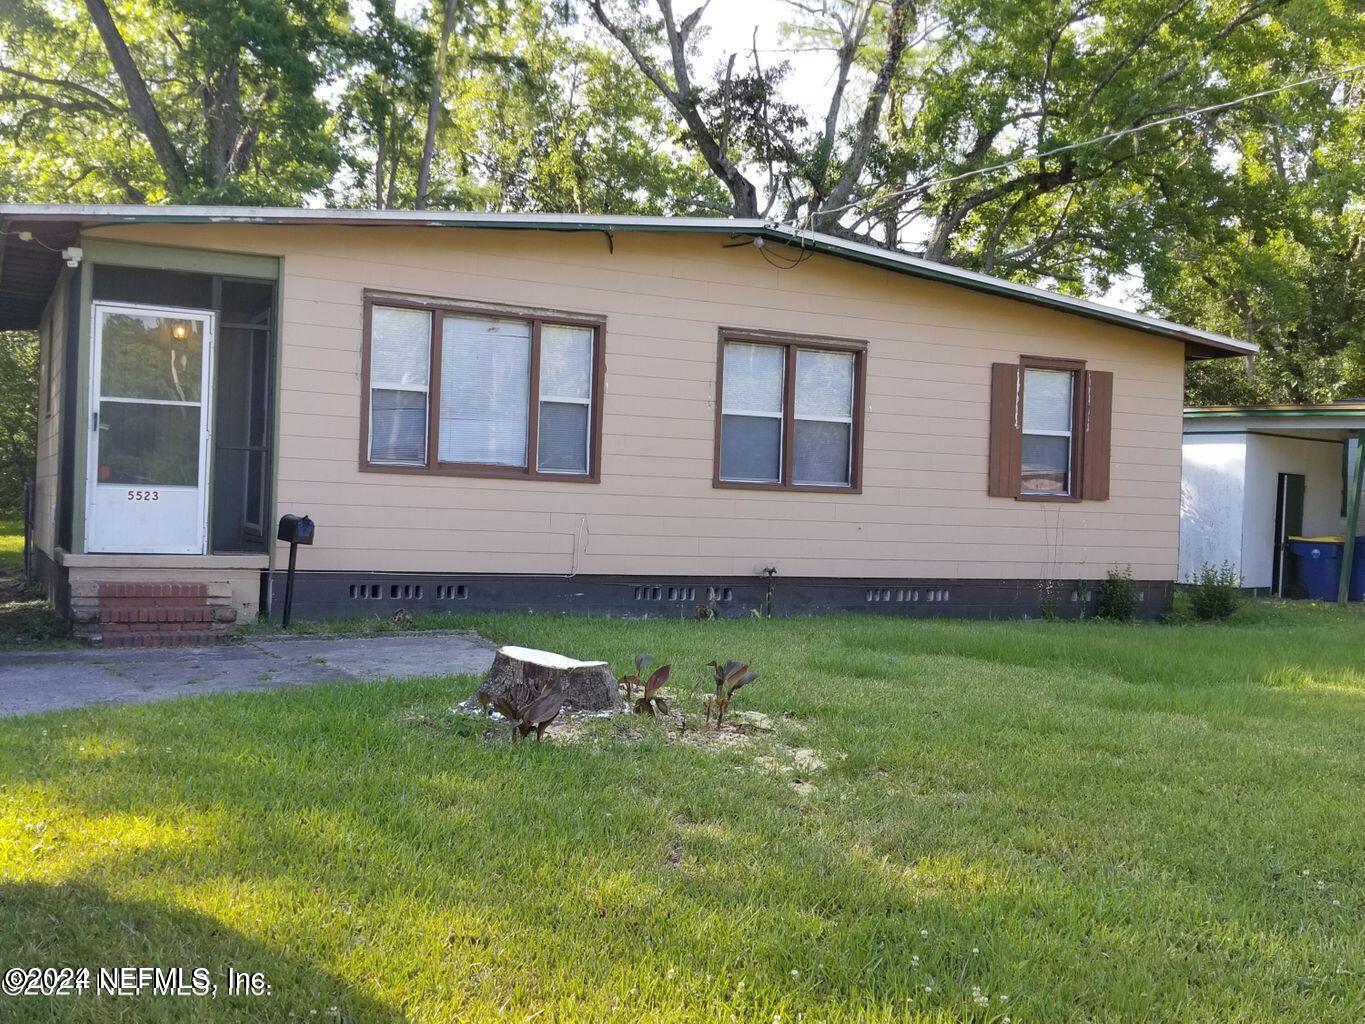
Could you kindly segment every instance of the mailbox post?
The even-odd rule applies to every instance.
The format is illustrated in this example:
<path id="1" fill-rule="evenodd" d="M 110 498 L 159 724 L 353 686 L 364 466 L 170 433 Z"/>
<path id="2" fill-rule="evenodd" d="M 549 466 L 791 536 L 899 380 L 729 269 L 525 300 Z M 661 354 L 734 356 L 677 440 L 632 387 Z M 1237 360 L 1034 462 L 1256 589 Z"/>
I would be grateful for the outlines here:
<path id="1" fill-rule="evenodd" d="M 289 543 L 289 556 L 285 598 L 282 619 L 282 628 L 287 629 L 290 625 L 296 566 L 297 549 L 300 544 L 312 546 L 314 535 L 314 522 L 306 515 L 301 517 L 290 514 L 286 514 L 280 518 L 277 533 L 277 540 Z"/>

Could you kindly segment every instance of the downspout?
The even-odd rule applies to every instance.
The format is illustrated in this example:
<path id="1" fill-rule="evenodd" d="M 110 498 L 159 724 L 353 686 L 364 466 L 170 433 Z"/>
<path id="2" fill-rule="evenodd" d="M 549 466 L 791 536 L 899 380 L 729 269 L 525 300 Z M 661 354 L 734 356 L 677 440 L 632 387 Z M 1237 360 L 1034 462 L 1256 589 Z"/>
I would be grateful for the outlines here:
<path id="1" fill-rule="evenodd" d="M 1357 430 L 1355 436 L 1357 446 L 1354 478 L 1348 503 L 1347 525 L 1341 573 L 1338 589 L 1337 604 L 1344 607 L 1347 603 L 1350 581 L 1352 575 L 1363 483 L 1365 485 L 1365 430 Z"/>

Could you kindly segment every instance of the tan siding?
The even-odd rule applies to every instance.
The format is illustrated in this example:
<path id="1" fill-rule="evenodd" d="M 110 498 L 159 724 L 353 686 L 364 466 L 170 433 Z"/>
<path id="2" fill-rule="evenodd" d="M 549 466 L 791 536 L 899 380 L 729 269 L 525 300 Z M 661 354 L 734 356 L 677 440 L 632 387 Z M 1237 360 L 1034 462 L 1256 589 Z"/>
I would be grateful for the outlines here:
<path id="1" fill-rule="evenodd" d="M 790 272 L 771 268 L 750 248 L 725 249 L 721 238 L 619 233 L 611 254 L 602 235 L 452 230 L 166 225 L 99 229 L 101 235 L 284 257 L 279 509 L 313 514 L 320 542 L 303 559 L 311 569 L 558 573 L 749 574 L 768 563 L 790 576 L 1100 577 L 1113 565 L 1129 563 L 1140 578 L 1174 579 L 1178 533 L 1183 355 L 1177 343 L 1006 300 L 818 256 Z M 357 468 L 362 294 L 364 288 L 604 315 L 608 318 L 603 477 L 600 485 L 361 473 Z M 718 326 L 828 334 L 869 342 L 864 494 L 850 495 L 716 491 L 712 486 L 715 350 Z M 1112 498 L 1104 502 L 1044 504 L 986 496 L 990 364 L 1023 354 L 1080 358 L 1115 375 Z"/>

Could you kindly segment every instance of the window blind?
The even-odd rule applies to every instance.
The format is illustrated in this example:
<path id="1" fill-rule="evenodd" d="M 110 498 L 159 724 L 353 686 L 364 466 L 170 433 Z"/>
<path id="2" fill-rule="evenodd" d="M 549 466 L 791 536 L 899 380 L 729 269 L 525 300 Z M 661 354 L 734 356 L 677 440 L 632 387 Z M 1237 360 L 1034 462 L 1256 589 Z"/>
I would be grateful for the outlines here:
<path id="1" fill-rule="evenodd" d="M 438 455 L 441 461 L 506 466 L 527 465 L 531 324 L 526 321 L 446 314 L 443 323 Z"/>

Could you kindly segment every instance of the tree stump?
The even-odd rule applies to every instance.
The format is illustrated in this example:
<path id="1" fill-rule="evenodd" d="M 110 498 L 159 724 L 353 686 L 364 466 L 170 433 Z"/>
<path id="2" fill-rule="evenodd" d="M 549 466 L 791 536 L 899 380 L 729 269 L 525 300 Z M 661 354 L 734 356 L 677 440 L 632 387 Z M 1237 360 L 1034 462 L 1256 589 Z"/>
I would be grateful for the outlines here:
<path id="1" fill-rule="evenodd" d="M 481 705 L 491 705 L 495 697 L 504 696 L 516 707 L 524 706 L 547 687 L 564 685 L 563 710 L 570 712 L 595 712 L 624 710 L 624 704 L 614 676 L 607 662 L 582 662 L 550 652 L 509 646 L 499 649 L 489 670 L 473 697 Z"/>

